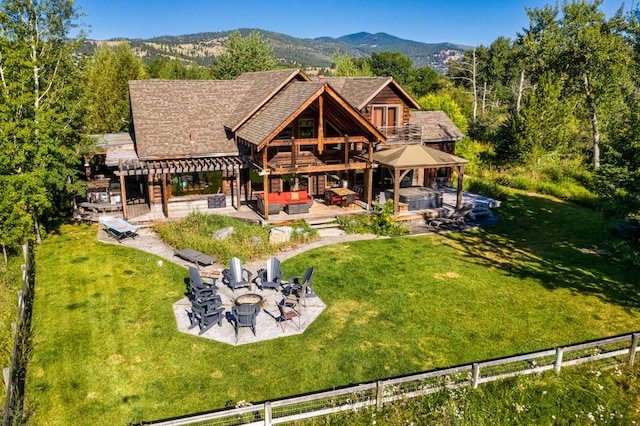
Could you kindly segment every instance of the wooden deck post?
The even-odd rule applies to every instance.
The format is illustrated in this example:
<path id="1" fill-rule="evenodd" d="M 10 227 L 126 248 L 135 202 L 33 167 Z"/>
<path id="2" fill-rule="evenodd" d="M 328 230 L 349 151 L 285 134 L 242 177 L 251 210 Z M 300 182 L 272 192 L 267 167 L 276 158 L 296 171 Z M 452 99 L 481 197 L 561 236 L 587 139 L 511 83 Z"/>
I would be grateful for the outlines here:
<path id="1" fill-rule="evenodd" d="M 234 171 L 236 178 L 236 191 L 237 189 L 236 198 L 236 207 L 237 211 L 240 207 L 241 199 L 241 178 L 240 171 L 239 167 L 235 166 Z"/>
<path id="2" fill-rule="evenodd" d="M 270 191 L 269 184 L 269 176 L 270 175 L 266 174 L 263 177 L 263 192 L 264 204 L 263 202 L 264 208 L 264 216 L 265 220 L 269 220 L 269 213 L 268 215 L 269 207 L 269 202 L 268 195 Z"/>
<path id="3" fill-rule="evenodd" d="M 399 170 L 394 168 L 394 194 L 393 198 L 394 206 L 394 214 L 398 215 L 399 211 L 399 200 L 400 178 L 401 180 Z"/>
<path id="4" fill-rule="evenodd" d="M 161 184 L 162 204 L 162 208 L 165 218 L 169 218 L 168 201 L 169 196 L 168 191 L 169 193 L 168 186 L 168 178 L 167 174 L 162 174 L 160 175 L 161 179 Z"/>
<path id="5" fill-rule="evenodd" d="M 457 167 L 458 181 L 457 187 L 457 191 L 456 208 L 460 208 L 462 207 L 463 197 L 463 187 L 464 169 L 464 165 L 462 165 Z"/>
<path id="6" fill-rule="evenodd" d="M 121 195 L 122 199 L 121 201 L 122 203 L 123 219 L 126 220 L 128 219 L 127 202 L 127 198 L 125 181 L 125 177 L 124 175 L 120 175 Z"/>
<path id="7" fill-rule="evenodd" d="M 638 344 L 638 341 L 640 337 L 640 333 L 635 333 L 633 334 L 632 335 L 632 342 L 629 350 L 629 354 L 628 365 L 633 367 Z"/>

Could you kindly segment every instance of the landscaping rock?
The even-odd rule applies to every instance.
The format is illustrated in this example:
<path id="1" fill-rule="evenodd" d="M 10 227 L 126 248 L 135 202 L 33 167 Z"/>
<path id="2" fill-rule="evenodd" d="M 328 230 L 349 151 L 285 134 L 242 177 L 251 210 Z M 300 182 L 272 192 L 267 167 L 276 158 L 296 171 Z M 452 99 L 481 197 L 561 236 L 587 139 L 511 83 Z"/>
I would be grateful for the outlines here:
<path id="1" fill-rule="evenodd" d="M 212 235 L 213 238 L 220 241 L 228 239 L 234 232 L 235 230 L 233 226 L 229 226 L 222 228 L 215 231 Z"/>
<path id="2" fill-rule="evenodd" d="M 293 228 L 288 226 L 284 226 L 280 227 L 276 227 L 271 230 L 269 237 L 269 242 L 274 245 L 279 244 L 285 243 L 289 241 L 293 232 Z"/>
<path id="3" fill-rule="evenodd" d="M 261 244 L 262 244 L 262 242 L 261 238 L 254 236 L 251 239 L 253 246 L 257 246 Z"/>

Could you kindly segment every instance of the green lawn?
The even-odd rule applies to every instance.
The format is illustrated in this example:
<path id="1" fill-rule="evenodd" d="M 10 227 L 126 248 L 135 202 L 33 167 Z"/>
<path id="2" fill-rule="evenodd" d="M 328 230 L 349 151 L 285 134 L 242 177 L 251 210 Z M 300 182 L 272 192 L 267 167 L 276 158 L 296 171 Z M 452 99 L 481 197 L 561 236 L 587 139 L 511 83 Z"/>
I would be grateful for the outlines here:
<path id="1" fill-rule="evenodd" d="M 35 347 L 28 373 L 26 402 L 34 424 L 84 424 L 125 425 L 233 406 L 240 400 L 255 402 L 498 357 L 640 330 L 640 289 L 636 286 L 638 271 L 626 267 L 611 256 L 596 253 L 610 236 L 608 226 L 592 211 L 574 205 L 518 192 L 508 192 L 495 226 L 472 232 L 372 240 L 324 247 L 304 253 L 283 263 L 285 275 L 299 274 L 308 266 L 315 265 L 314 288 L 328 307 L 303 335 L 236 347 L 176 332 L 171 304 L 183 296 L 187 271 L 169 262 L 158 268 L 156 257 L 120 246 L 97 243 L 95 226 L 66 226 L 37 249 L 36 293 L 33 322 Z"/>

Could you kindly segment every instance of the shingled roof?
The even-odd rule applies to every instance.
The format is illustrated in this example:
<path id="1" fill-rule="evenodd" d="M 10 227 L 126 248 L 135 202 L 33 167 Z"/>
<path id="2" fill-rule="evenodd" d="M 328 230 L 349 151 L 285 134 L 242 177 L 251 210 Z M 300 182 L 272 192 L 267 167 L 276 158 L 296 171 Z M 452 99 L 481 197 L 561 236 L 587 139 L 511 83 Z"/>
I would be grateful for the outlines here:
<path id="1" fill-rule="evenodd" d="M 271 71 L 249 72 L 241 74 L 235 81 L 247 84 L 251 84 L 251 88 L 243 99 L 239 100 L 235 111 L 230 115 L 226 126 L 230 131 L 234 132 L 279 91 L 292 81 L 310 81 L 299 69 L 284 69 Z"/>
<path id="2" fill-rule="evenodd" d="M 233 155 L 238 155 L 238 149 L 232 135 L 225 130 L 224 124 L 237 108 L 240 100 L 244 99 L 254 86 L 249 82 L 238 81 L 198 80 L 183 81 L 173 80 L 142 80 L 129 82 L 132 115 L 135 132 L 136 151 L 140 160 L 163 158 L 199 157 Z"/>
<path id="3" fill-rule="evenodd" d="M 422 125 L 422 142 L 442 142 L 462 140 L 465 136 L 443 111 L 411 111 L 410 124 Z"/>
<path id="4" fill-rule="evenodd" d="M 259 145 L 270 136 L 274 138 L 279 126 L 288 124 L 287 123 L 295 118 L 293 114 L 319 92 L 323 87 L 323 83 L 293 83 L 285 90 L 271 101 L 264 109 L 259 112 L 243 127 L 237 132 L 237 136 L 248 142 Z"/>
<path id="5" fill-rule="evenodd" d="M 323 80 L 327 82 L 357 110 L 361 110 L 379 93 L 386 87 L 389 86 L 401 96 L 405 98 L 408 105 L 413 108 L 420 108 L 416 101 L 391 77 L 324 77 Z"/>

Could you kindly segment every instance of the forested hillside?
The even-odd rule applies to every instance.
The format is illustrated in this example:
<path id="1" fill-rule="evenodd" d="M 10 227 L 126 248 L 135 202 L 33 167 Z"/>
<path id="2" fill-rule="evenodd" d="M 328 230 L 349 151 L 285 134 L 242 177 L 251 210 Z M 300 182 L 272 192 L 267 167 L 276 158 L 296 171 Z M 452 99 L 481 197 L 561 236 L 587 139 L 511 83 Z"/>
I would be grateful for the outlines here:
<path id="1" fill-rule="evenodd" d="M 372 34 L 368 33 L 360 33 L 348 35 L 338 38 L 323 37 L 314 39 L 302 39 L 289 36 L 284 34 L 258 30 L 265 40 L 273 49 L 273 53 L 280 65 L 286 64 L 299 67 L 326 68 L 331 67 L 331 57 L 336 50 L 356 58 L 367 57 L 373 52 L 389 51 L 398 52 L 412 59 L 414 67 L 428 66 L 442 73 L 447 71 L 446 62 L 450 59 L 459 59 L 468 47 L 446 43 L 430 44 L 402 39 L 383 33 Z M 231 31 L 174 36 L 163 36 L 145 40 L 135 39 L 127 39 L 130 45 L 145 62 L 151 61 L 159 55 L 179 58 L 205 66 L 210 66 L 215 56 L 219 54 Z M 98 45 L 104 42 L 116 44 L 119 40 L 98 41 L 89 39 L 81 48 L 83 54 L 90 55 Z M 253 30 L 240 28 L 240 32 L 244 37 Z"/>

